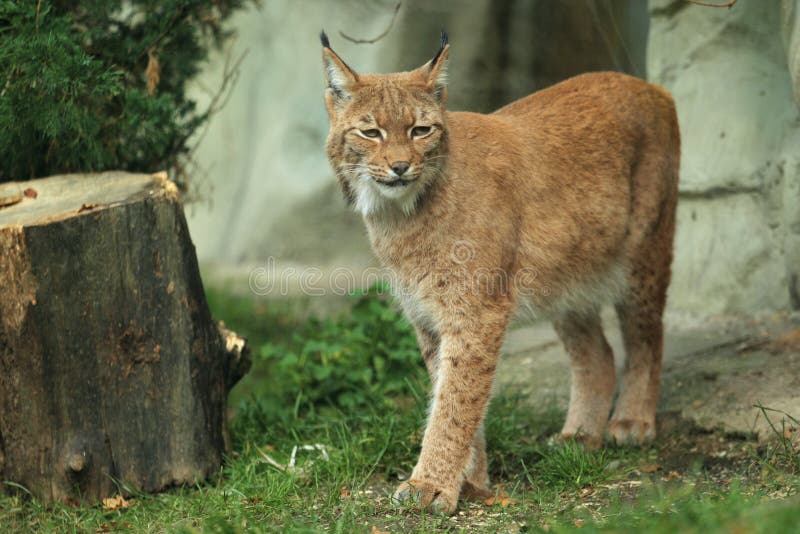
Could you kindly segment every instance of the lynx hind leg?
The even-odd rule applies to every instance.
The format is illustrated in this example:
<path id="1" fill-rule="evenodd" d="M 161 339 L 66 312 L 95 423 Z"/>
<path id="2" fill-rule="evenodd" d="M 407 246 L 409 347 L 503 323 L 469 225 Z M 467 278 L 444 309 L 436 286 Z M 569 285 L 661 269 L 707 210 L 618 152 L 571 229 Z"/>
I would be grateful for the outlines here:
<path id="1" fill-rule="evenodd" d="M 655 419 L 662 362 L 663 342 L 663 312 L 665 307 L 671 267 L 675 204 L 673 194 L 664 199 L 660 217 L 651 224 L 648 239 L 639 241 L 641 245 L 630 261 L 626 294 L 616 303 L 626 354 L 619 395 L 608 428 L 609 437 L 618 443 L 629 444 L 640 444 L 655 438 Z"/>
<path id="2" fill-rule="evenodd" d="M 669 279 L 669 262 L 646 263 L 642 262 L 635 265 L 631 272 L 628 293 L 616 306 L 621 328 L 626 354 L 619 395 L 608 429 L 609 436 L 613 441 L 623 444 L 640 444 L 655 438 L 655 418 L 662 362 L 663 340 L 663 325 L 662 318 Z"/>
<path id="3" fill-rule="evenodd" d="M 635 178 L 640 184 L 644 180 L 663 184 L 664 189 L 657 194 L 651 194 L 635 203 L 633 219 L 646 222 L 633 226 L 629 239 L 627 286 L 626 291 L 616 304 L 626 355 L 618 397 L 608 428 L 610 440 L 624 444 L 639 444 L 654 439 L 656 434 L 655 419 L 662 362 L 663 342 L 663 315 L 670 278 L 677 193 L 677 157 L 667 162 L 649 161 L 642 165 Z"/>
<path id="4" fill-rule="evenodd" d="M 592 449 L 601 445 L 604 430 L 607 423 L 615 385 L 615 371 L 612 351 L 605 338 L 599 314 L 596 310 L 582 312 L 569 312 L 554 321 L 555 330 L 562 341 L 569 356 L 572 377 L 570 401 L 566 421 L 561 433 L 563 438 L 579 440 Z"/>

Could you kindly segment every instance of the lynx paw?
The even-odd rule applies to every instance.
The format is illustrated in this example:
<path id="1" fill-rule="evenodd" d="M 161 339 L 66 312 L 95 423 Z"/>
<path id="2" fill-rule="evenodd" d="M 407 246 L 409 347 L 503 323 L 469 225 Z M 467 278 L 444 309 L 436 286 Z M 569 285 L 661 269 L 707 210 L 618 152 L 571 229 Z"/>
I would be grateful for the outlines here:
<path id="1" fill-rule="evenodd" d="M 631 419 L 613 419 L 609 421 L 607 429 L 608 435 L 611 441 L 623 445 L 639 445 L 651 441 L 655 438 L 655 424 L 651 421 Z"/>
<path id="2" fill-rule="evenodd" d="M 401 484 L 393 495 L 392 500 L 397 504 L 412 504 L 431 511 L 445 515 L 452 515 L 455 511 L 457 504 L 458 496 L 455 492 L 447 491 L 434 484 L 420 480 L 411 479 Z"/>

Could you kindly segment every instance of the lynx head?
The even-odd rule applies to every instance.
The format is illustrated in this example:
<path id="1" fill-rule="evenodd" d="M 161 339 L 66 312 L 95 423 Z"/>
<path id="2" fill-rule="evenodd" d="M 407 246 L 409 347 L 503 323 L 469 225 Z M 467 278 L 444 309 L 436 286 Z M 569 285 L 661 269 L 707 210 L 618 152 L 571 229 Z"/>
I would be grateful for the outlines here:
<path id="1" fill-rule="evenodd" d="M 442 170 L 445 161 L 447 132 L 445 118 L 447 56 L 449 48 L 446 34 L 442 32 L 441 47 L 432 60 L 412 71 L 386 74 L 356 74 L 331 48 L 324 31 L 321 35 L 326 86 L 325 101 L 330 120 L 330 128 L 327 140 L 327 155 L 336 173 L 345 196 L 364 216 L 388 210 L 412 214 L 420 197 L 433 182 L 443 175 Z"/>

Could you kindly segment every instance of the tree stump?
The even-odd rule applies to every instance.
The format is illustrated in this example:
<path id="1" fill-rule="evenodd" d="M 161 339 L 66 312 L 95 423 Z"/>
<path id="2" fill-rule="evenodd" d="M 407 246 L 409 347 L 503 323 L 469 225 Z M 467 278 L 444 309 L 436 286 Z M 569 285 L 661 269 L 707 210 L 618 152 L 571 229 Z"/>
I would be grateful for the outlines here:
<path id="1" fill-rule="evenodd" d="M 89 502 L 118 493 L 120 486 L 151 493 L 172 485 L 202 481 L 220 468 L 227 438 L 225 415 L 227 393 L 250 366 L 249 352 L 242 339 L 214 324 L 207 305 L 195 255 L 176 187 L 162 175 L 137 175 L 117 172 L 94 175 L 66 175 L 28 182 L 0 184 L 0 481 L 14 481 L 45 501 Z"/>

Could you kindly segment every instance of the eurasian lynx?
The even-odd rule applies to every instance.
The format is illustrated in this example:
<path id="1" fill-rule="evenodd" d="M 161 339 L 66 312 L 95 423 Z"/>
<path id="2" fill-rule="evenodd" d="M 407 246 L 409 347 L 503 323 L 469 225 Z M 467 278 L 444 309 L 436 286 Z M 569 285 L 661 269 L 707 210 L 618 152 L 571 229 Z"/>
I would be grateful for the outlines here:
<path id="1" fill-rule="evenodd" d="M 453 513 L 460 495 L 484 495 L 489 490 L 483 424 L 499 350 L 509 318 L 520 304 L 552 318 L 569 355 L 572 373 L 571 399 L 562 435 L 582 440 L 588 446 L 599 446 L 605 433 L 616 442 L 639 443 L 653 438 L 662 352 L 662 317 L 670 275 L 679 165 L 679 130 L 673 101 L 667 91 L 634 77 L 612 72 L 582 74 L 512 103 L 491 114 L 445 111 L 448 46 L 445 34 L 434 58 L 414 71 L 386 74 L 356 74 L 331 48 L 324 32 L 321 36 L 326 83 L 325 102 L 331 120 L 326 152 L 347 200 L 363 215 L 374 252 L 395 278 L 395 290 L 414 329 L 434 388 L 420 456 L 411 476 L 395 493 L 396 500 L 414 497 L 421 506 Z M 627 354 L 618 400 L 609 421 L 615 382 L 613 355 L 602 331 L 599 308 L 606 301 L 616 305 Z"/>

